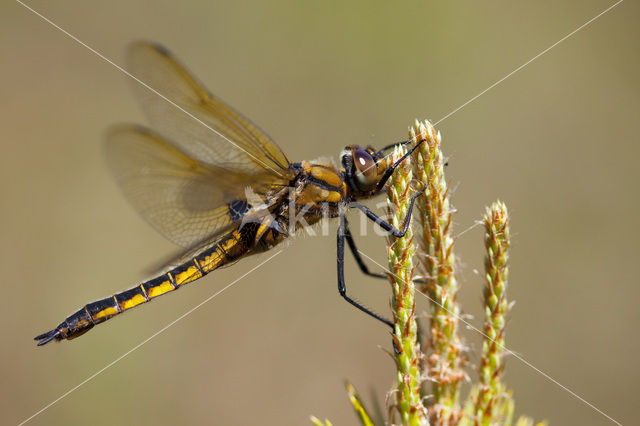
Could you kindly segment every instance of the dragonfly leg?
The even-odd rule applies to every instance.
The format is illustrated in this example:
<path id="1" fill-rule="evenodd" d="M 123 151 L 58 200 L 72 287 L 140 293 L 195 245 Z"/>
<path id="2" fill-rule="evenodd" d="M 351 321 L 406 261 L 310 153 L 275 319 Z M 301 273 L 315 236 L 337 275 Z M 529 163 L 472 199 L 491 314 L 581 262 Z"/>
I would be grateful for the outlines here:
<path id="1" fill-rule="evenodd" d="M 363 260 L 358 249 L 357 248 L 349 227 L 348 221 L 345 216 L 344 225 L 344 236 L 353 255 L 360 269 L 364 274 L 377 278 L 381 278 L 386 279 L 387 275 L 383 273 L 379 273 L 371 272 Z"/>
<path id="2" fill-rule="evenodd" d="M 381 179 L 378 183 L 377 187 L 377 191 L 381 191 L 384 186 L 398 165 L 403 161 L 410 155 L 412 154 L 414 150 L 418 148 L 421 144 L 425 142 L 425 139 L 422 139 L 416 143 L 416 144 L 391 166 L 386 169 Z M 401 142 L 397 145 L 405 144 Z M 390 148 L 387 147 L 383 149 Z"/>
<path id="3" fill-rule="evenodd" d="M 346 219 L 343 214 L 340 217 L 340 222 L 337 235 L 337 263 L 338 285 L 339 293 L 348 303 L 362 311 L 368 315 L 380 321 L 389 326 L 393 329 L 393 323 L 387 319 L 374 312 L 348 296 L 346 292 L 346 284 L 344 278 L 344 247 L 346 223 Z"/>
<path id="4" fill-rule="evenodd" d="M 379 273 L 371 272 L 360 255 L 360 253 L 356 246 L 349 227 L 348 222 L 345 216 L 345 238 L 354 257 L 358 265 L 363 273 L 370 276 L 377 278 L 381 278 L 388 279 L 387 275 L 383 273 Z M 421 284 L 428 284 L 426 277 L 414 277 L 413 279 L 414 283 Z"/>
<path id="5" fill-rule="evenodd" d="M 350 208 L 356 208 L 362 211 L 366 216 L 377 224 L 386 231 L 398 238 L 403 237 L 407 231 L 409 227 L 416 198 L 423 194 L 426 188 L 426 185 L 420 192 L 411 197 L 408 214 L 404 221 L 403 229 L 402 230 L 395 228 L 392 224 L 388 223 L 367 207 L 357 202 L 352 202 L 347 206 Z"/>
<path id="6" fill-rule="evenodd" d="M 377 153 L 379 156 L 383 156 L 385 152 L 389 150 L 390 149 L 400 146 L 406 145 L 411 143 L 411 140 L 403 140 L 405 141 L 400 141 L 386 146 L 380 149 Z"/>

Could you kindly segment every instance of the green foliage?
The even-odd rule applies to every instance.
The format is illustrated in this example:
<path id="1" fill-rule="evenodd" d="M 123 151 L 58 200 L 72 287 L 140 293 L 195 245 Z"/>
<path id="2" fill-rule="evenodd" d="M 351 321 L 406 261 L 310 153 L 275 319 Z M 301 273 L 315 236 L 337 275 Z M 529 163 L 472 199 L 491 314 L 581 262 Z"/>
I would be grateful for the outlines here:
<path id="1" fill-rule="evenodd" d="M 386 424 L 396 424 L 396 416 L 402 425 L 435 425 L 488 426 L 497 425 L 534 426 L 533 420 L 524 416 L 513 422 L 515 404 L 511 393 L 501 379 L 505 366 L 505 325 L 510 306 L 507 296 L 510 235 L 508 210 L 504 203 L 497 201 L 487 208 L 484 218 L 485 269 L 483 346 L 478 372 L 479 380 L 462 403 L 460 392 L 461 381 L 470 379 L 464 369 L 466 362 L 465 346 L 458 333 L 461 309 L 457 301 L 458 284 L 455 275 L 456 258 L 453 251 L 452 220 L 453 209 L 450 204 L 448 187 L 444 175 L 444 159 L 440 146 L 441 136 L 428 121 L 416 123 L 409 133 L 413 144 L 422 143 L 410 160 L 403 161 L 393 174 L 387 186 L 388 207 L 392 225 L 401 229 L 407 214 L 413 185 L 419 188 L 425 187 L 424 195 L 418 198 L 418 245 L 411 230 L 402 238 L 388 237 L 389 271 L 392 288 L 392 307 L 394 323 L 393 343 L 397 382 L 388 399 L 389 418 Z M 421 349 L 415 311 L 415 291 L 424 293 L 430 301 L 430 333 L 425 339 L 425 353 Z M 349 398 L 363 426 L 374 425 L 354 387 L 347 383 Z M 407 150 L 398 147 L 392 155 L 392 162 L 401 157 Z M 422 275 L 414 280 L 414 255 L 417 251 L 416 262 Z M 323 423 L 312 417 L 315 426 L 330 426 L 330 422 Z"/>
<path id="2" fill-rule="evenodd" d="M 393 392 L 393 414 L 398 414 L 403 425 L 426 425 L 428 414 L 422 402 L 421 391 L 422 378 L 421 371 L 421 351 L 418 339 L 417 326 L 415 315 L 415 285 L 413 281 L 413 256 L 416 248 L 413 243 L 413 232 L 410 227 L 402 238 L 397 238 L 392 235 L 388 236 L 388 249 L 390 277 L 392 288 L 392 308 L 394 324 L 393 342 L 395 359 L 397 368 L 397 392 Z M 387 185 L 387 205 L 391 224 L 397 229 L 402 229 L 409 212 L 412 176 L 411 159 L 407 158 L 396 168 Z M 406 153 L 405 147 L 397 147 L 391 156 L 390 162 L 395 163 Z"/>
<path id="3" fill-rule="evenodd" d="M 314 416 L 310 416 L 310 419 L 314 426 L 333 426 L 331 422 L 329 420 L 325 419 L 325 422 L 323 422 Z"/>
<path id="4" fill-rule="evenodd" d="M 444 172 L 444 158 L 441 148 L 441 136 L 428 121 L 421 123 L 416 121 L 409 133 L 412 144 L 422 143 L 414 153 L 416 177 L 420 185 L 427 187 L 424 193 L 418 200 L 419 245 L 422 252 L 418 259 L 420 269 L 425 281 L 419 288 L 430 300 L 430 328 L 429 339 L 426 345 L 429 351 L 424 373 L 432 384 L 429 412 L 433 423 L 456 424 L 462 416 L 462 412 L 459 401 L 460 383 L 467 378 L 463 369 L 465 361 L 462 342 L 459 333 L 460 308 L 457 300 L 458 286 L 455 274 L 456 260 L 453 249 L 454 241 L 451 224 L 453 211 L 449 198 L 449 191 Z"/>
<path id="5" fill-rule="evenodd" d="M 375 426 L 370 416 L 367 412 L 360 398 L 355 389 L 351 384 L 347 382 L 346 386 L 349 398 L 350 401 L 360 421 L 363 426 Z"/>

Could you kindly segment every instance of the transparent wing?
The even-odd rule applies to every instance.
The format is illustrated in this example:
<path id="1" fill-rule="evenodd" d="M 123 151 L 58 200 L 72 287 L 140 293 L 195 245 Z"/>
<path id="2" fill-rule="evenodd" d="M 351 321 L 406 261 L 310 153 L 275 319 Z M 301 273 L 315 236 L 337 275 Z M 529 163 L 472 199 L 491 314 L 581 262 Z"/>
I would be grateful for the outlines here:
<path id="1" fill-rule="evenodd" d="M 268 179 L 270 174 L 277 181 L 286 176 L 290 163 L 289 159 L 273 140 L 251 122 L 229 106 L 209 93 L 166 49 L 159 45 L 143 42 L 131 44 L 128 50 L 129 71 L 155 91 L 153 91 L 134 81 L 134 90 L 153 127 L 188 155 L 206 164 L 219 165 L 229 170 L 250 175 L 260 175 L 264 179 Z"/>
<path id="2" fill-rule="evenodd" d="M 185 248 L 191 248 L 229 231 L 235 224 L 229 205 L 235 201 L 246 200 L 246 190 L 264 196 L 274 189 L 286 185 L 288 181 L 283 179 L 277 187 L 275 182 L 264 184 L 265 178 L 273 175 L 262 169 L 262 175 L 254 174 L 255 180 L 243 173 L 206 163 L 192 157 L 151 131 L 140 126 L 124 125 L 111 130 L 107 136 L 106 147 L 107 162 L 125 196 L 147 222 L 171 241 Z"/>

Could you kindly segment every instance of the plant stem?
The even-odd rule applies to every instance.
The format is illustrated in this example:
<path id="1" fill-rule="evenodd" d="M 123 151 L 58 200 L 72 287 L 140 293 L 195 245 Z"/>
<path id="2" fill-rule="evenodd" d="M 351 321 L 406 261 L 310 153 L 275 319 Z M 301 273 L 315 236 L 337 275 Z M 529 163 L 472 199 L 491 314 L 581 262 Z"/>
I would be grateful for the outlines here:
<path id="1" fill-rule="evenodd" d="M 413 245 L 413 234 L 410 227 L 402 239 L 390 236 L 388 240 L 388 249 L 390 277 L 393 290 L 392 303 L 394 322 L 393 344 L 394 344 L 398 386 L 395 396 L 395 407 L 400 415 L 402 425 L 428 425 L 428 415 L 421 398 L 421 381 L 420 360 L 422 356 L 417 337 L 417 326 L 415 318 L 415 287 L 412 279 L 413 271 L 413 263 L 412 259 L 415 249 Z M 410 185 L 412 177 L 410 158 L 406 158 L 396 169 L 387 186 L 387 204 L 393 226 L 401 230 L 409 212 L 410 195 Z M 406 151 L 402 146 L 394 150 L 391 161 L 397 161 Z"/>
<path id="2" fill-rule="evenodd" d="M 453 240 L 451 226 L 453 210 L 449 202 L 448 189 L 444 174 L 444 162 L 440 144 L 441 136 L 428 121 L 422 122 L 416 121 L 415 126 L 409 130 L 413 144 L 424 141 L 414 154 L 416 180 L 427 187 L 425 192 L 418 200 L 421 224 L 420 241 L 424 253 L 419 256 L 421 272 L 424 276 L 424 284 L 419 285 L 419 290 L 427 295 L 431 301 L 430 308 L 431 330 L 428 344 L 427 377 L 433 384 L 433 404 L 429 407 L 432 423 L 442 425 L 458 424 L 462 414 L 459 400 L 460 382 L 467 377 L 463 369 L 462 343 L 458 333 L 460 309 L 457 300 L 458 286 L 455 275 L 455 257 L 453 251 Z"/>
<path id="3" fill-rule="evenodd" d="M 500 381 L 504 367 L 504 334 L 507 314 L 509 307 L 506 295 L 508 276 L 509 244 L 510 244 L 508 211 L 504 203 L 497 201 L 488 208 L 484 217 L 485 233 L 485 244 L 487 255 L 485 260 L 486 280 L 486 286 L 484 290 L 484 307 L 485 311 L 483 348 L 480 370 L 480 385 L 476 405 L 476 425 L 487 425 L 500 423 L 501 419 L 497 418 L 494 408 L 506 397 L 506 386 Z"/>

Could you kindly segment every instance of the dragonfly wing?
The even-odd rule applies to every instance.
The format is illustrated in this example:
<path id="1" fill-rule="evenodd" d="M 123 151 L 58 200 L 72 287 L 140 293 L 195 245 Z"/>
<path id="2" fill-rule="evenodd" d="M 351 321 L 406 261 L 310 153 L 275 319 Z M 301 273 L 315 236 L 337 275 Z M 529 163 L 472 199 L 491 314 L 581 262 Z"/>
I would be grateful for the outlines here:
<path id="1" fill-rule="evenodd" d="M 245 175 L 197 160 L 146 128 L 132 125 L 124 125 L 112 129 L 107 136 L 106 153 L 108 164 L 127 199 L 154 228 L 174 243 L 186 248 L 191 248 L 205 241 L 221 235 L 237 225 L 248 189 L 257 194 L 263 194 L 269 189 L 262 183 L 251 183 Z"/>
<path id="2" fill-rule="evenodd" d="M 276 181 L 288 176 L 290 161 L 286 155 L 269 136 L 235 110 L 208 92 L 166 49 L 159 45 L 145 42 L 131 44 L 128 51 L 129 68 L 133 75 L 153 90 L 135 81 L 134 90 L 153 127 L 168 138 L 185 153 L 207 164 L 222 165 L 227 169 L 250 175 L 260 175 L 264 179 L 270 174 Z"/>

